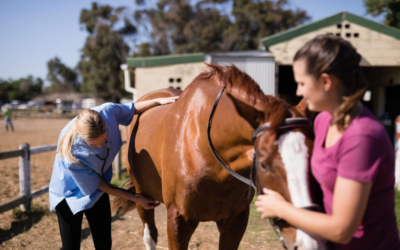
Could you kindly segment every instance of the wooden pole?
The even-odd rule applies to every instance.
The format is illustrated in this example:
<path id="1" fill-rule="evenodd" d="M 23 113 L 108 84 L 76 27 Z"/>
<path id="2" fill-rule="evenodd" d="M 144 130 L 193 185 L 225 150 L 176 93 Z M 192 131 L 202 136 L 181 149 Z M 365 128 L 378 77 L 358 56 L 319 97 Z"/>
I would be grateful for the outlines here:
<path id="1" fill-rule="evenodd" d="M 119 181 L 121 178 L 121 150 L 119 150 L 115 158 L 113 163 L 114 167 L 114 171 L 115 175 Z"/>
<path id="2" fill-rule="evenodd" d="M 114 159 L 113 165 L 114 169 L 114 174 L 119 181 L 121 178 L 121 148 L 123 147 L 121 147 L 118 152 Z M 121 135 L 121 130 L 119 130 L 119 131 Z M 124 142 L 123 143 L 124 145 Z"/>
<path id="3" fill-rule="evenodd" d="M 21 210 L 24 211 L 30 212 L 31 197 L 30 166 L 30 148 L 29 144 L 26 143 L 19 146 L 19 149 L 24 151 L 23 155 L 19 157 L 19 179 L 20 191 L 20 195 L 25 197 L 26 201 L 24 205 L 20 205 Z"/>

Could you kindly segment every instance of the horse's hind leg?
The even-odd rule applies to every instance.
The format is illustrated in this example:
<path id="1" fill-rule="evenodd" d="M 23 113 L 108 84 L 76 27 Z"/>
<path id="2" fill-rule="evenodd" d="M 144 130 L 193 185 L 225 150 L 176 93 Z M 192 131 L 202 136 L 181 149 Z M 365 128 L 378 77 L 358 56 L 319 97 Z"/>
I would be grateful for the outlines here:
<path id="1" fill-rule="evenodd" d="M 137 205 L 137 209 L 140 217 L 143 223 L 143 241 L 147 250 L 156 250 L 157 239 L 158 237 L 158 232 L 155 223 L 155 214 L 154 209 L 148 210 L 143 209 L 138 203 Z"/>
<path id="2" fill-rule="evenodd" d="M 218 229 L 220 233 L 219 248 L 221 250 L 234 250 L 238 249 L 239 245 L 244 234 L 248 223 L 249 213 L 249 205 L 247 208 L 239 214 L 232 218 L 225 219 L 217 222 Z"/>
<path id="3" fill-rule="evenodd" d="M 194 222 L 185 220 L 176 207 L 175 204 L 170 204 L 167 210 L 168 210 L 167 232 L 168 234 L 168 245 L 170 250 L 184 250 L 188 249 L 189 242 L 191 237 L 198 225 L 198 222 Z"/>

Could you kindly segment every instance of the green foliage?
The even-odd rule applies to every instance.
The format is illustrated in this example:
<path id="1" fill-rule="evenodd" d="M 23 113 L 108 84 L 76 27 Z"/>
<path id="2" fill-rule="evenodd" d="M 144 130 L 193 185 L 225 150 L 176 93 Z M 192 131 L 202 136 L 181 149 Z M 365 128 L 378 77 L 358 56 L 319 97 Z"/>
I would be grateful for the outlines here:
<path id="1" fill-rule="evenodd" d="M 93 2 L 91 10 L 85 9 L 81 10 L 80 22 L 85 28 L 88 33 L 88 36 L 82 52 L 81 59 L 78 66 L 83 81 L 82 86 L 82 92 L 91 93 L 103 98 L 107 101 L 118 102 L 120 98 L 126 95 L 123 86 L 123 78 L 120 65 L 126 62 L 126 58 L 129 51 L 129 46 L 125 43 L 125 39 L 132 38 L 137 32 L 136 27 L 124 12 L 126 8 L 122 7 L 116 8 L 106 5 L 101 6 Z"/>
<path id="2" fill-rule="evenodd" d="M 29 215 L 36 215 L 38 214 L 43 215 L 47 215 L 51 214 L 51 213 L 48 208 L 39 204 L 35 203 L 31 203 L 31 209 L 30 214 L 26 211 L 22 211 L 19 207 L 17 207 L 12 210 L 13 218 L 19 220 L 23 219 L 29 216 Z"/>
<path id="3" fill-rule="evenodd" d="M 364 5 L 367 9 L 367 13 L 370 14 L 375 17 L 384 14 L 385 16 L 385 24 L 400 29 L 400 0 L 364 0 Z"/>
<path id="4" fill-rule="evenodd" d="M 309 19 L 305 11 L 290 9 L 289 0 L 272 0 L 266 1 L 246 0 L 158 0 L 156 7 L 149 7 L 144 0 L 135 0 L 137 8 L 133 15 L 124 7 L 114 7 L 93 2 L 91 8 L 81 10 L 80 20 L 81 28 L 87 31 L 88 36 L 82 49 L 81 58 L 76 69 L 70 68 L 62 63 L 60 59 L 56 57 L 50 60 L 47 65 L 49 72 L 47 78 L 52 84 L 45 92 L 73 92 L 78 91 L 92 94 L 107 101 L 118 102 L 121 97 L 128 96 L 123 87 L 123 74 L 119 66 L 125 62 L 128 54 L 141 57 L 174 53 L 213 52 L 248 50 L 258 49 L 260 39 L 276 33 L 296 26 Z M 10 86 L 0 86 L 0 98 L 7 99 L 21 99 L 21 94 L 15 90 L 4 90 Z M 136 50 L 131 53 L 128 44 Z M 137 39 L 140 32 L 141 38 L 139 43 Z"/>
<path id="5" fill-rule="evenodd" d="M 237 0 L 233 1 L 233 2 L 233 9 L 232 13 L 235 19 L 234 28 L 234 32 L 239 34 L 238 40 L 232 49 L 235 50 L 241 50 L 256 49 L 261 39 L 262 38 L 297 26 L 308 20 L 309 18 L 304 10 L 289 10 L 289 0 L 269 1 Z"/>
<path id="6" fill-rule="evenodd" d="M 139 45 L 138 52 L 135 52 L 133 55 L 133 56 L 138 57 L 143 57 L 150 56 L 152 55 L 151 50 L 151 44 L 149 43 L 143 43 Z"/>
<path id="7" fill-rule="evenodd" d="M 129 173 L 126 171 L 125 171 L 121 173 L 121 179 L 118 180 L 114 175 L 114 177 L 111 181 L 112 184 L 119 187 L 129 178 L 130 178 Z"/>
<path id="8" fill-rule="evenodd" d="M 153 55 L 159 55 L 173 53 L 182 53 L 228 51 L 249 50 L 257 49 L 261 38 L 296 26 L 309 19 L 305 11 L 301 10 L 290 10 L 288 0 L 268 1 L 242 0 L 206 0 L 194 2 L 187 0 L 160 0 L 155 8 L 142 9 L 135 12 L 135 19 L 144 29 L 151 30 L 151 51 Z M 231 8 L 233 13 L 223 13 L 226 8 Z"/>
<path id="9" fill-rule="evenodd" d="M 0 79 L 0 102 L 6 103 L 14 100 L 27 101 L 38 95 L 42 93 L 43 84 L 43 80 L 40 78 L 35 78 L 32 76 L 27 76 L 29 77 L 18 79 L 20 80 L 14 80 L 10 79 L 8 80 L 4 80 Z"/>
<path id="10" fill-rule="evenodd" d="M 45 89 L 47 93 L 51 93 L 55 92 L 59 93 L 64 92 L 78 92 L 80 84 L 78 78 L 78 73 L 74 70 L 63 64 L 59 58 L 56 57 L 48 61 L 47 66 L 49 71 L 47 77 L 48 80 L 52 85 Z"/>

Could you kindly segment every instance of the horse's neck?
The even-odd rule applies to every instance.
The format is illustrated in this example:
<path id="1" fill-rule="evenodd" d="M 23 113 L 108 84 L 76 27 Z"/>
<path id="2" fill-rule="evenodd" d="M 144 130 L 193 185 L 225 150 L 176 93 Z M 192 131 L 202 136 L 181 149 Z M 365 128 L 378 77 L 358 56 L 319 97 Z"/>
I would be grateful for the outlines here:
<path id="1" fill-rule="evenodd" d="M 247 163 L 243 162 L 243 166 L 239 168 L 244 168 L 246 166 L 250 167 L 253 148 L 251 135 L 254 130 L 248 122 L 244 118 L 240 116 L 236 110 L 232 100 L 223 95 L 214 114 L 211 131 L 211 138 L 215 147 L 224 158 L 227 161 L 234 161 L 241 157 L 249 156 L 249 160 Z M 209 98 L 212 100 L 208 100 L 207 106 L 213 107 L 212 106 L 215 100 L 214 98 Z"/>

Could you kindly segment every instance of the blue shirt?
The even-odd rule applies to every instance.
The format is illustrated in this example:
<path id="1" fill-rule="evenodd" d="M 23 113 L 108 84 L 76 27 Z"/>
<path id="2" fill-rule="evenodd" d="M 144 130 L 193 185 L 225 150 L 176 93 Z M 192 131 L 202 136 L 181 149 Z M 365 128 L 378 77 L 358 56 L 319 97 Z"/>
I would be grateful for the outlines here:
<path id="1" fill-rule="evenodd" d="M 134 113 L 134 103 L 125 105 L 110 103 L 106 103 L 102 105 L 94 108 L 104 119 L 107 126 L 107 141 L 103 144 L 102 148 L 90 147 L 78 134 L 75 139 L 71 149 L 72 155 L 79 161 L 76 163 L 71 162 L 66 155 L 61 159 L 58 153 L 56 153 L 51 180 L 50 179 L 49 192 L 50 210 L 54 211 L 56 206 L 64 199 L 65 199 L 73 214 L 91 208 L 101 196 L 104 193 L 98 189 L 102 178 L 101 173 L 104 161 L 97 158 L 88 148 L 101 157 L 105 158 L 107 154 L 107 144 L 110 137 L 109 156 L 104 167 L 104 176 L 107 182 L 110 182 L 112 177 L 112 163 L 115 157 L 122 145 L 122 141 L 119 129 L 119 124 L 127 126 L 131 123 Z M 64 127 L 59 136 L 58 144 L 70 127 L 76 121 L 76 117 Z"/>

